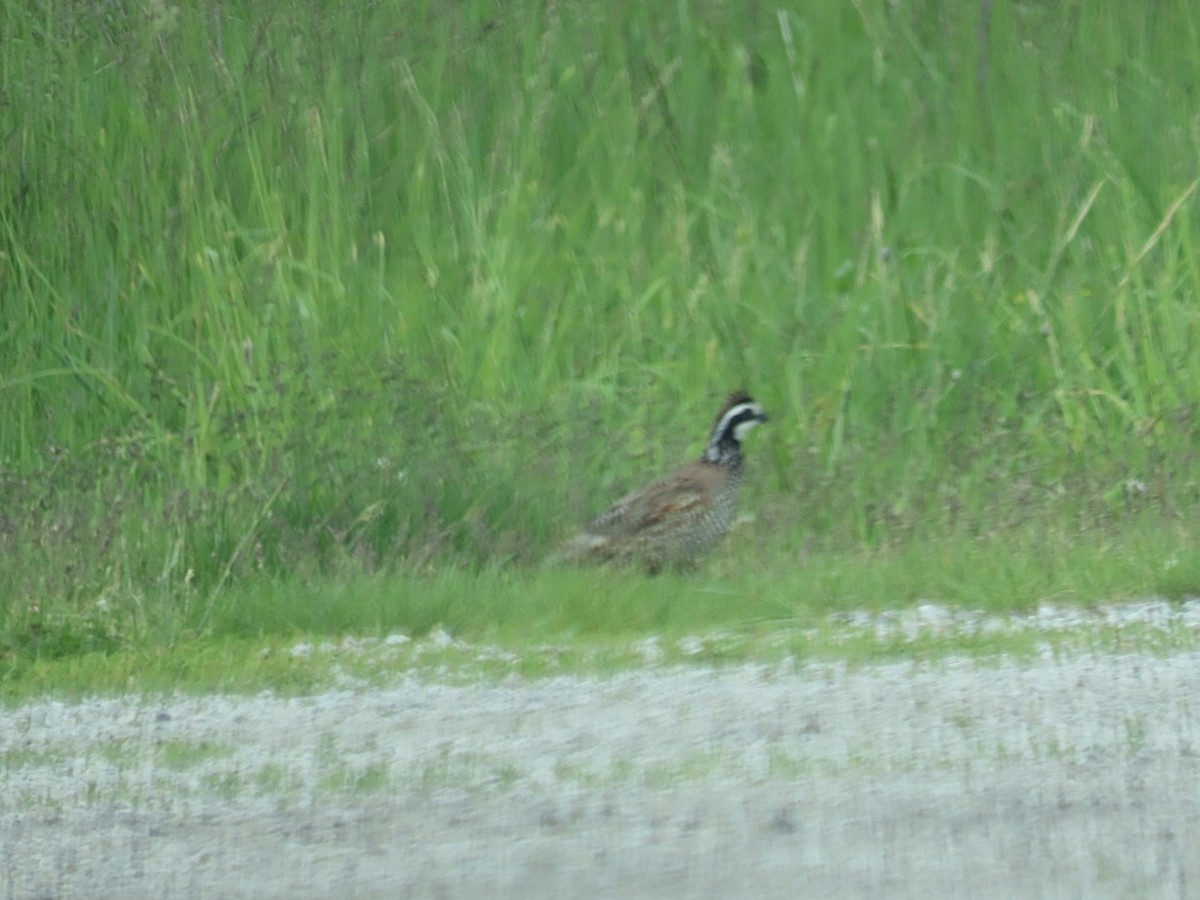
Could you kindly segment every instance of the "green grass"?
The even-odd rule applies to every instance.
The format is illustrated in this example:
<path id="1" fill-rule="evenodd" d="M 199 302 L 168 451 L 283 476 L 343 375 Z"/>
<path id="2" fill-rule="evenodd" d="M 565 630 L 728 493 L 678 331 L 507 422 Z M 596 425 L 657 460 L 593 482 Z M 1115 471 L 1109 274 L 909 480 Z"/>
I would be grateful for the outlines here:
<path id="1" fill-rule="evenodd" d="M 886 608 L 930 597 L 989 610 L 1198 592 L 1200 571 L 1190 548 L 1200 476 L 1195 393 L 1200 380 L 1199 136 L 1193 124 L 1200 14 L 1188 3 L 752 4 L 715 0 L 633 6 L 545 0 L 296 5 L 48 2 L 0 4 L 6 50 L 0 66 L 0 304 L 0 671 L 13 691 L 199 678 L 238 642 L 434 629 L 489 642 L 616 641 L 702 629 L 791 627 L 848 607 Z M 536 565 L 559 537 L 624 490 L 695 452 L 723 391 L 748 386 L 774 416 L 753 438 L 746 507 L 758 517 L 704 571 L 687 578 L 541 572 Z M 289 674 L 268 658 L 259 677 L 286 686 Z"/>
<path id="2" fill-rule="evenodd" d="M 846 660 L 856 665 L 897 659 L 934 660 L 956 655 L 986 659 L 1054 652 L 1172 652 L 1196 649 L 1200 634 L 1185 627 L 1118 626 L 1097 622 L 1066 633 L 1020 630 L 982 633 L 960 629 L 880 633 L 841 621 L 837 613 L 880 612 L 931 604 L 1007 619 L 1045 607 L 1097 606 L 1155 597 L 1189 597 L 1197 563 L 1189 557 L 1189 530 L 1162 530 L 1155 519 L 1153 527 L 1124 529 L 1116 540 L 1078 541 L 1073 535 L 1011 532 L 992 540 L 952 538 L 926 545 L 909 543 L 898 549 L 794 556 L 786 549 L 751 555 L 760 565 L 747 571 L 739 553 L 752 547 L 745 528 L 704 575 L 646 577 L 638 572 L 600 570 L 531 572 L 502 567 L 470 572 L 457 567 L 416 577 L 373 574 L 327 579 L 258 579 L 235 587 L 188 619 L 169 607 L 149 613 L 169 638 L 122 632 L 116 620 L 97 627 L 110 637 L 99 650 L 62 652 L 63 628 L 47 631 L 45 647 L 34 646 L 5 660 L 0 700 L 11 703 L 49 692 L 72 696 L 134 692 L 153 694 L 181 690 L 295 695 L 347 684 L 386 686 L 405 673 L 467 681 L 603 674 L 634 667 Z"/>

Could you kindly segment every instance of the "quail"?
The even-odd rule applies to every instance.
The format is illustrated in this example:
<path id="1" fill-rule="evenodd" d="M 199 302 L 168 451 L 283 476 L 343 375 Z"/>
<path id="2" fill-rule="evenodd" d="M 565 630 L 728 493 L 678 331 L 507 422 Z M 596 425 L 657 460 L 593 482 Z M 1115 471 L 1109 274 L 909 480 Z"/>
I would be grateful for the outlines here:
<path id="1" fill-rule="evenodd" d="M 652 574 L 664 568 L 688 568 L 717 544 L 733 522 L 743 475 L 742 439 L 757 425 L 769 419 L 762 409 L 745 391 L 731 392 L 717 417 L 701 457 L 648 486 L 622 497 L 596 518 L 561 550 L 557 560 L 577 563 L 602 562 L 643 565 Z"/>

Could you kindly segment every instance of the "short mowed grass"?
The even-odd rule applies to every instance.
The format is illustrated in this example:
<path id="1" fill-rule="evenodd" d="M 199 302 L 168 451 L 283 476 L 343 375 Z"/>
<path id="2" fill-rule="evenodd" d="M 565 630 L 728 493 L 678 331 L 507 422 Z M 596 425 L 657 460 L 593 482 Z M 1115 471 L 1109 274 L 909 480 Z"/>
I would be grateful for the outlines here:
<path id="1" fill-rule="evenodd" d="M 6 50 L 0 68 L 0 512 L 0 688 L 11 698 L 47 691 L 316 686 L 332 676 L 278 650 L 341 636 L 435 633 L 536 656 L 535 648 L 630 647 L 650 637 L 733 632 L 760 636 L 735 652 L 753 656 L 780 634 L 813 635 L 834 611 L 936 603 L 1002 612 L 1198 593 L 1200 307 L 1197 208 L 1200 14 L 1188 2 L 747 4 L 717 0 L 641 5 L 542 0 L 299 5 L 45 2 L 0 7 Z M 650 578 L 636 572 L 544 570 L 541 563 L 559 539 L 618 495 L 697 453 L 723 393 L 748 387 L 773 416 L 748 442 L 747 519 L 698 571 Z"/>

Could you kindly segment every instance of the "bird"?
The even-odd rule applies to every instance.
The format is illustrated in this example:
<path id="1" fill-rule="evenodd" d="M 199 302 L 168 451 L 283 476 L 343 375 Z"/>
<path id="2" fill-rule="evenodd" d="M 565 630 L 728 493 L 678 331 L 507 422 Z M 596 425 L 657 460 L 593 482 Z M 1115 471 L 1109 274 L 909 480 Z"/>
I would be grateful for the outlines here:
<path id="1" fill-rule="evenodd" d="M 769 420 L 767 415 L 745 390 L 735 390 L 729 394 L 716 418 L 706 446 L 699 459 L 690 462 L 669 475 L 623 497 L 594 519 L 561 549 L 555 561 L 579 564 L 593 563 L 640 564 L 653 575 L 665 568 L 689 569 L 718 543 L 733 522 L 744 471 L 741 443 L 754 427 Z"/>

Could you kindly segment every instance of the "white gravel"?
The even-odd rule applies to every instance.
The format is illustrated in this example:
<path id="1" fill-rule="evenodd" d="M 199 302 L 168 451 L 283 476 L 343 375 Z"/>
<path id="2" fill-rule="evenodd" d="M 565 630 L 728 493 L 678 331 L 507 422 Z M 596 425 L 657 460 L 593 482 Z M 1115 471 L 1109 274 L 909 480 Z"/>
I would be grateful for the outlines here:
<path id="1" fill-rule="evenodd" d="M 0 898 L 141 897 L 975 897 L 1200 897 L 1200 653 L 1164 655 L 1046 654 L 1038 661 L 899 663 L 852 669 L 835 663 L 652 668 L 605 677 L 570 677 L 461 686 L 410 676 L 385 689 L 351 688 L 303 698 L 217 696 L 43 701 L 0 712 Z M 944 615 L 926 608 L 913 616 L 944 626 Z M 846 627 L 878 628 L 874 619 Z"/>

